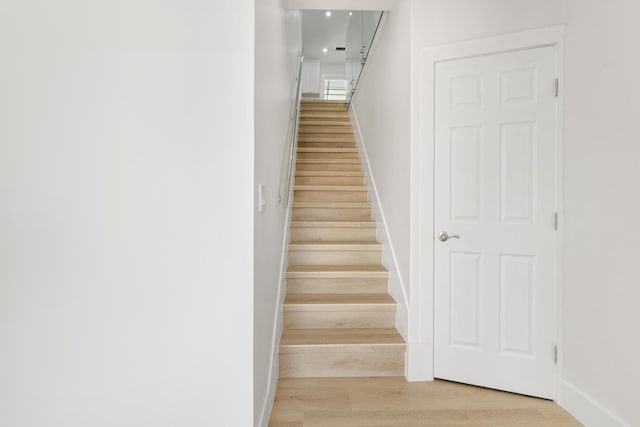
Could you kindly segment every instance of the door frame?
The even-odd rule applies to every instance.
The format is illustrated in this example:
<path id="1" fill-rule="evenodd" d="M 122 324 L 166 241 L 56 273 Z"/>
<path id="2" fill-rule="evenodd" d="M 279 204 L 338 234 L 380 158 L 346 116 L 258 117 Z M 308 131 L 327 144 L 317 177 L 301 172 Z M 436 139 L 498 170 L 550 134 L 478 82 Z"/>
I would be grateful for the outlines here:
<path id="1" fill-rule="evenodd" d="M 416 81 L 418 87 L 416 104 L 418 109 L 411 145 L 411 238 L 410 245 L 411 269 L 410 273 L 411 305 L 409 312 L 409 343 L 407 351 L 407 378 L 411 381 L 433 380 L 434 376 L 434 254 L 435 230 L 434 226 L 435 168 L 435 65 L 440 62 L 541 47 L 556 46 L 558 56 L 558 76 L 560 83 L 557 112 L 556 151 L 556 208 L 559 218 L 559 227 L 556 240 L 555 275 L 555 308 L 556 342 L 558 353 L 555 400 L 558 395 L 558 383 L 562 370 L 562 293 L 563 201 L 563 150 L 564 108 L 563 90 L 564 74 L 564 49 L 565 25 L 560 25 L 426 48 L 422 49 L 422 61 Z"/>

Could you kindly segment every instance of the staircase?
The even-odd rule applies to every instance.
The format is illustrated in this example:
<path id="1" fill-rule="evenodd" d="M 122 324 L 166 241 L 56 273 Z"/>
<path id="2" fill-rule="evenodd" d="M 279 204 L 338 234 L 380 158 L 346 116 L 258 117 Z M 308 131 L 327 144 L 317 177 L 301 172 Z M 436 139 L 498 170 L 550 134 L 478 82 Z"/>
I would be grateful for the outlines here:
<path id="1" fill-rule="evenodd" d="M 343 101 L 302 101 L 301 108 L 290 242 L 288 250 L 287 291 L 283 311 L 284 328 L 280 344 L 280 378 L 310 377 L 404 376 L 405 343 L 395 328 L 396 320 L 396 304 L 388 294 L 388 273 L 382 264 L 382 245 L 376 241 L 376 223 L 372 221 L 371 207 L 350 120 Z"/>

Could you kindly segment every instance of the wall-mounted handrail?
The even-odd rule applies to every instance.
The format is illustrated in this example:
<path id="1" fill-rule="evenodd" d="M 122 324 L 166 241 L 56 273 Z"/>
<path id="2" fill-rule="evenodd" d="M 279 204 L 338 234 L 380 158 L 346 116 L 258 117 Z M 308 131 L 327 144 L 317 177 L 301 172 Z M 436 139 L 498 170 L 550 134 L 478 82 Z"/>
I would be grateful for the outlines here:
<path id="1" fill-rule="evenodd" d="M 349 110 L 352 102 L 353 98 L 357 92 L 359 82 L 367 62 L 371 47 L 376 39 L 384 16 L 386 12 L 381 11 L 379 17 L 377 21 L 376 26 L 371 39 L 368 44 L 369 47 L 363 53 L 363 55 L 360 70 L 350 94 L 348 95 L 347 106 L 347 110 Z M 363 39 L 363 50 L 366 45 Z"/>
<path id="2" fill-rule="evenodd" d="M 301 54 L 298 59 L 298 63 L 297 76 L 294 82 L 295 92 L 294 100 L 291 105 L 291 111 L 289 123 L 288 142 L 286 153 L 287 158 L 284 162 L 281 177 L 278 200 L 278 204 L 283 207 L 288 208 L 290 199 L 295 164 L 295 160 L 297 149 L 298 129 L 300 112 L 301 88 L 301 77 L 302 71 L 303 55 Z"/>

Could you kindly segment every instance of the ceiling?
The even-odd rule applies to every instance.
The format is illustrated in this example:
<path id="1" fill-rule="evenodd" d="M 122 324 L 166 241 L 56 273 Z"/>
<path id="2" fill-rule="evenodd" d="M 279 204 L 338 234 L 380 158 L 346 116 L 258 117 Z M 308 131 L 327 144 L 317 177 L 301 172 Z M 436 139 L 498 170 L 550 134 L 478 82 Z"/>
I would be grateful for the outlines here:
<path id="1" fill-rule="evenodd" d="M 345 56 L 344 52 L 336 52 L 335 47 L 344 47 L 349 19 L 349 11 L 340 10 L 336 11 L 331 11 L 331 16 L 327 18 L 325 10 L 303 10 L 302 15 L 303 41 L 304 57 L 308 59 L 318 59 L 326 63 L 345 63 Z M 329 52 L 323 53 L 322 48 L 327 48 Z"/>

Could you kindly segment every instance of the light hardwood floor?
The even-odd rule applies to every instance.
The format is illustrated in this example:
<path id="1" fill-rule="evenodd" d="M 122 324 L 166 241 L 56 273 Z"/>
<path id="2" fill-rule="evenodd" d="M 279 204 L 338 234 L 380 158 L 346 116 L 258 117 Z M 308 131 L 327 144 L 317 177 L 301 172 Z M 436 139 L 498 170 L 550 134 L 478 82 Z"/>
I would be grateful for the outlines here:
<path id="1" fill-rule="evenodd" d="M 366 378 L 302 378 L 280 379 L 269 425 L 271 427 L 383 427 L 451 426 L 505 427 L 569 427 L 582 425 L 556 404 L 550 401 L 444 381 L 409 383 L 402 377 Z"/>

